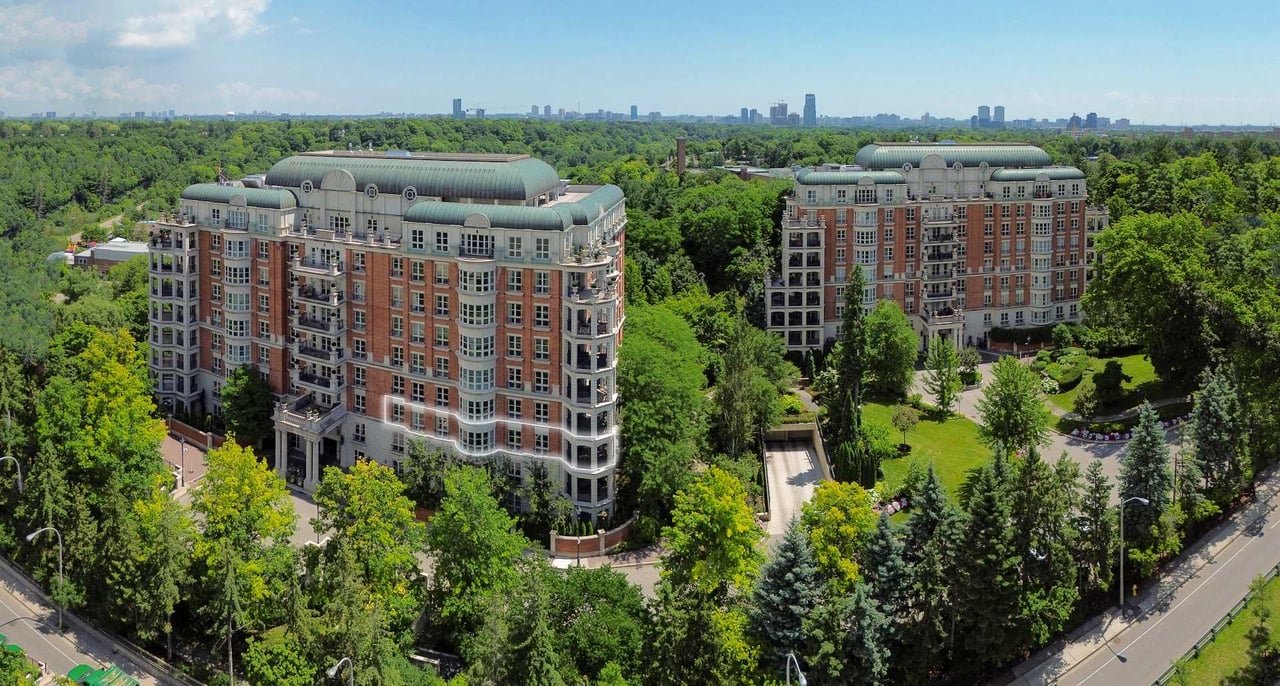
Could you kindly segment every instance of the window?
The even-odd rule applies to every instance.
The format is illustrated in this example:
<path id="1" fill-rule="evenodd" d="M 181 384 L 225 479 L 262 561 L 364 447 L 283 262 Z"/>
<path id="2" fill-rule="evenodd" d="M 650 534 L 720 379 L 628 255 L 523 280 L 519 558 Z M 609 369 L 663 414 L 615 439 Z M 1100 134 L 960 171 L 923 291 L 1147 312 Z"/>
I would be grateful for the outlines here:
<path id="1" fill-rule="evenodd" d="M 270 242 L 260 240 L 256 242 L 257 248 L 257 255 L 259 259 L 268 259 L 270 255 Z"/>
<path id="2" fill-rule="evenodd" d="M 328 220 L 328 228 L 337 231 L 344 231 L 350 228 L 351 220 L 349 216 L 343 215 L 329 215 Z"/>
<path id="3" fill-rule="evenodd" d="M 522 307 L 521 303 L 508 303 L 507 324 L 509 325 L 518 326 L 522 325 Z"/>
<path id="4" fill-rule="evenodd" d="M 364 387 L 366 384 L 366 369 L 360 365 L 353 368 L 353 385 L 357 387 Z"/>
<path id="5" fill-rule="evenodd" d="M 883 250 L 884 252 L 884 260 L 893 260 L 893 246 L 885 246 Z"/>
<path id="6" fill-rule="evenodd" d="M 513 259 L 522 259 L 523 255 L 522 247 L 523 241 L 522 237 L 510 236 L 508 239 L 508 258 Z"/>
<path id="7" fill-rule="evenodd" d="M 461 289 L 465 292 L 484 294 L 491 293 L 493 289 L 494 272 L 490 271 L 477 271 L 465 270 L 460 272 L 460 283 Z"/>
<path id="8" fill-rule="evenodd" d="M 250 281 L 250 268 L 247 266 L 227 266 L 225 279 L 227 284 L 234 285 L 248 285 Z"/>
<path id="9" fill-rule="evenodd" d="M 460 348 L 462 354 L 470 357 L 488 358 L 493 357 L 495 346 L 494 336 L 470 336 L 462 335 L 460 338 Z"/>
<path id="10" fill-rule="evenodd" d="M 546 434 L 535 434 L 535 443 L 534 452 L 537 454 L 546 454 L 549 450 L 549 436 Z"/>
<path id="11" fill-rule="evenodd" d="M 535 294 L 546 294 L 550 292 L 550 273 L 545 271 L 535 271 Z"/>
<path id="12" fill-rule="evenodd" d="M 215 302 L 220 302 L 222 297 L 222 285 L 215 283 L 211 285 L 211 293 L 210 297 L 211 301 Z"/>
<path id="13" fill-rule="evenodd" d="M 522 418 L 522 400 L 518 398 L 507 398 L 507 418 L 510 419 L 518 420 Z"/>
<path id="14" fill-rule="evenodd" d="M 534 357 L 535 361 L 546 361 L 550 359 L 549 344 L 549 339 L 542 337 L 534 337 Z"/>
<path id="15" fill-rule="evenodd" d="M 353 412 L 360 414 L 364 414 L 366 411 L 366 395 L 362 392 L 356 392 L 353 397 Z M 361 443 L 363 440 L 363 435 L 361 438 Z"/>
<path id="16" fill-rule="evenodd" d="M 437 294 L 435 297 L 435 308 L 434 313 L 436 316 L 449 317 L 449 296 L 446 294 Z"/>
<path id="17" fill-rule="evenodd" d="M 492 390 L 494 383 L 494 369 L 490 367 L 486 369 L 470 369 L 464 368 L 460 369 L 460 380 L 465 390 L 472 391 L 487 391 Z"/>
<path id="18" fill-rule="evenodd" d="M 404 406 L 398 403 L 392 403 L 391 408 L 391 414 L 390 421 L 394 423 L 402 423 L 404 418 Z"/>
<path id="19" fill-rule="evenodd" d="M 391 278 L 403 278 L 404 274 L 404 259 L 400 257 L 393 257 L 391 260 Z"/>
<path id="20" fill-rule="evenodd" d="M 547 393 L 550 391 L 549 378 L 549 371 L 543 370 L 534 370 L 534 382 L 533 391 L 537 393 Z"/>
<path id="21" fill-rule="evenodd" d="M 270 326 L 269 321 L 265 320 L 260 320 L 259 332 L 259 336 L 264 339 L 270 339 Z"/>
<path id="22" fill-rule="evenodd" d="M 886 226 L 883 233 L 885 241 L 894 241 L 894 228 L 890 226 Z"/>
<path id="23" fill-rule="evenodd" d="M 359 444 L 364 444 L 366 441 L 366 428 L 364 422 L 357 422 L 353 428 L 353 441 Z"/>
<path id="24" fill-rule="evenodd" d="M 847 230 L 839 227 L 836 231 L 836 243 L 844 243 L 847 239 Z"/>
<path id="25" fill-rule="evenodd" d="M 410 372 L 419 375 L 425 375 L 426 371 L 425 366 L 425 354 L 420 352 L 412 352 L 410 358 Z"/>
<path id="26" fill-rule="evenodd" d="M 449 327 L 444 325 L 439 325 L 435 327 L 433 345 L 437 347 L 443 347 L 447 348 L 449 345 Z"/>
<path id="27" fill-rule="evenodd" d="M 425 306 L 425 293 L 419 291 L 411 292 L 411 312 L 415 314 L 424 314 L 426 309 Z"/>
<path id="28" fill-rule="evenodd" d="M 415 228 L 410 230 L 410 234 L 409 249 L 415 251 L 421 251 L 425 250 L 425 231 L 422 229 Z M 376 230 L 376 220 L 370 220 L 373 224 L 371 234 Z"/>
<path id="29" fill-rule="evenodd" d="M 395 315 L 391 317 L 391 336 L 397 338 L 403 337 L 404 333 L 404 321 L 403 316 Z"/>
<path id="30" fill-rule="evenodd" d="M 269 297 L 265 294 L 259 294 L 258 299 L 258 312 L 262 314 L 269 314 Z"/>
<path id="31" fill-rule="evenodd" d="M 364 273 L 366 269 L 366 256 L 364 252 L 355 252 L 353 255 L 353 270 L 358 273 Z"/>
<path id="32" fill-rule="evenodd" d="M 549 403 L 540 401 L 536 401 L 534 404 L 534 420 L 538 423 L 547 423 L 549 420 Z"/>
<path id="33" fill-rule="evenodd" d="M 446 408 L 450 406 L 450 391 L 449 387 L 439 386 L 436 389 L 435 405 L 438 407 L 442 407 Z"/>
<path id="34" fill-rule="evenodd" d="M 534 259 L 544 261 L 550 259 L 550 238 L 535 238 L 535 246 Z"/>
<path id="35" fill-rule="evenodd" d="M 466 401 L 466 415 L 469 420 L 478 421 L 482 421 L 492 419 L 494 415 L 494 402 L 491 398 L 484 400 L 470 400 Z"/>
<path id="36" fill-rule="evenodd" d="M 449 253 L 449 239 L 447 231 L 437 231 L 435 234 L 435 251 L 439 253 Z"/>
<path id="37" fill-rule="evenodd" d="M 215 279 L 221 278 L 222 274 L 221 264 L 221 260 L 217 258 L 213 258 L 211 261 L 211 276 Z"/>
<path id="38" fill-rule="evenodd" d="M 449 435 L 449 421 L 447 416 L 437 416 L 436 421 L 436 434 L 443 437 Z"/>
<path id="39" fill-rule="evenodd" d="M 364 331 L 366 328 L 366 312 L 363 310 L 353 310 L 353 328 L 357 331 Z"/>
<path id="40" fill-rule="evenodd" d="M 211 236 L 211 250 L 220 250 L 222 246 L 222 236 L 214 232 Z M 211 219 L 216 223 L 220 216 L 220 210 L 214 207 L 211 211 Z"/>
<path id="41" fill-rule="evenodd" d="M 507 272 L 507 291 L 513 293 L 520 293 L 522 289 L 523 274 L 522 270 L 514 269 L 509 269 Z"/>
<path id="42" fill-rule="evenodd" d="M 448 357 L 435 357 L 435 367 L 433 371 L 433 376 L 446 379 L 450 377 L 450 366 Z"/>
<path id="43" fill-rule="evenodd" d="M 549 305 L 541 304 L 534 304 L 534 326 L 545 328 L 550 326 L 549 315 L 550 317 L 550 309 Z"/>
<path id="44" fill-rule="evenodd" d="M 835 252 L 835 256 L 836 264 L 846 264 L 846 249 L 842 247 L 838 247 Z"/>
<path id="45" fill-rule="evenodd" d="M 425 324 L 421 322 L 412 322 L 410 326 L 410 339 L 411 343 L 420 344 L 425 343 Z"/>
<path id="46" fill-rule="evenodd" d="M 257 284 L 260 286 L 269 286 L 269 269 L 261 266 L 258 270 L 258 275 Z"/>
<path id="47" fill-rule="evenodd" d="M 390 364 L 396 367 L 401 367 L 404 363 L 404 347 L 396 345 L 391 348 L 392 352 Z"/>
<path id="48" fill-rule="evenodd" d="M 395 395 L 403 395 L 405 386 L 404 378 L 398 374 L 394 374 L 392 377 L 392 388 L 391 393 Z"/>
<path id="49" fill-rule="evenodd" d="M 507 433 L 506 448 L 513 450 L 518 450 L 521 446 L 521 431 L 517 428 L 508 428 Z"/>
<path id="50" fill-rule="evenodd" d="M 417 283 L 423 283 L 425 280 L 425 263 L 421 260 L 410 260 L 410 281 Z"/>
<path id="51" fill-rule="evenodd" d="M 460 319 L 463 324 L 472 325 L 490 325 L 494 323 L 494 305 L 490 303 L 473 305 L 469 303 L 461 303 L 461 314 Z"/>
<path id="52" fill-rule="evenodd" d="M 514 358 L 520 358 L 522 355 L 522 337 L 518 335 L 508 335 L 507 337 L 506 356 Z"/>
<path id="53" fill-rule="evenodd" d="M 519 367 L 508 367 L 507 372 L 507 388 L 517 390 L 523 390 L 523 382 L 522 369 Z"/>
<path id="54" fill-rule="evenodd" d="M 269 367 L 270 361 L 270 349 L 266 347 L 259 347 L 259 364 L 264 367 Z M 264 368 L 264 373 L 267 371 Z"/>
<path id="55" fill-rule="evenodd" d="M 435 276 L 434 281 L 436 285 L 449 285 L 449 264 L 444 262 L 436 262 L 434 265 Z"/>

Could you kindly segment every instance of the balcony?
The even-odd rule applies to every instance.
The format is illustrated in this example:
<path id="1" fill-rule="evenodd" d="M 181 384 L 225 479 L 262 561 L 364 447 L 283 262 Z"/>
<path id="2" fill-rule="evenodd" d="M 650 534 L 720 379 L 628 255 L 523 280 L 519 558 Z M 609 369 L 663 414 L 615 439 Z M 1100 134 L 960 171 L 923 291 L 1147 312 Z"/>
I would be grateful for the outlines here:
<path id="1" fill-rule="evenodd" d="M 346 264 L 340 260 L 324 260 L 315 258 L 305 257 L 303 258 L 295 258 L 291 264 L 294 271 L 327 278 L 335 278 L 346 275 Z"/>
<path id="2" fill-rule="evenodd" d="M 325 434 L 335 428 L 347 414 L 343 405 L 324 405 L 316 402 L 313 395 L 308 394 L 294 400 L 278 402 L 276 407 L 275 420 L 286 428 L 317 436 Z"/>
<path id="3" fill-rule="evenodd" d="M 328 336 L 335 336 L 344 333 L 346 329 L 345 321 L 337 317 L 323 319 L 309 316 L 310 315 L 295 315 L 294 319 L 294 323 L 296 327 Z"/>
<path id="4" fill-rule="evenodd" d="M 315 348 L 305 344 L 298 344 L 295 348 L 295 354 L 299 355 L 314 361 L 332 365 L 346 361 L 347 354 L 344 349 L 326 350 Z"/>
<path id="5" fill-rule="evenodd" d="M 610 286 L 605 288 L 591 288 L 569 287 L 566 291 L 566 296 L 569 301 L 577 303 L 588 304 L 610 301 L 615 301 L 618 297 L 618 292 L 615 287 Z"/>
<path id="6" fill-rule="evenodd" d="M 924 292 L 923 295 L 926 300 L 933 300 L 948 299 L 954 297 L 954 291 L 950 290 L 930 290 Z"/>
<path id="7" fill-rule="evenodd" d="M 592 338 L 610 335 L 612 332 L 608 322 L 598 322 L 594 326 L 590 323 L 584 323 L 580 322 L 575 326 L 570 326 L 569 331 L 571 336 Z"/>
<path id="8" fill-rule="evenodd" d="M 937 214 L 937 215 L 927 213 L 922 216 L 923 223 L 927 225 L 942 224 L 949 224 L 955 221 L 952 215 Z"/>
<path id="9" fill-rule="evenodd" d="M 924 320 L 926 324 L 933 326 L 940 325 L 951 325 L 963 323 L 963 311 L 950 308 L 944 308 L 931 312 L 927 310 L 922 311 L 919 316 Z"/>
<path id="10" fill-rule="evenodd" d="M 951 233 L 931 233 L 933 234 L 926 233 L 924 236 L 924 243 L 946 243 L 954 241 L 954 235 Z"/>
<path id="11" fill-rule="evenodd" d="M 171 335 L 155 335 L 151 336 L 150 341 L 153 345 L 171 347 L 186 347 L 185 337 L 181 335 Z"/>
<path id="12" fill-rule="evenodd" d="M 954 253 L 949 251 L 946 252 L 938 251 L 925 254 L 925 261 L 946 261 L 954 259 Z"/>
<path id="13" fill-rule="evenodd" d="M 305 371 L 301 371 L 296 375 L 296 379 L 299 384 L 315 389 L 327 391 L 338 389 L 345 385 L 345 380 L 341 375 L 331 376 L 325 376 Z"/>
<path id="14" fill-rule="evenodd" d="M 295 289 L 294 294 L 299 299 L 331 307 L 337 307 L 345 303 L 345 292 L 335 289 L 323 290 L 305 286 L 300 286 Z"/>
<path id="15" fill-rule="evenodd" d="M 592 355 L 578 355 L 574 364 L 574 368 L 579 371 L 585 371 L 589 372 L 610 369 L 610 364 L 609 357 L 604 354 L 598 354 L 594 356 L 594 361 Z"/>
<path id="16" fill-rule="evenodd" d="M 493 260 L 495 257 L 495 251 L 492 245 L 488 246 L 469 246 L 463 245 L 458 247 L 457 254 L 459 258 L 475 260 Z"/>

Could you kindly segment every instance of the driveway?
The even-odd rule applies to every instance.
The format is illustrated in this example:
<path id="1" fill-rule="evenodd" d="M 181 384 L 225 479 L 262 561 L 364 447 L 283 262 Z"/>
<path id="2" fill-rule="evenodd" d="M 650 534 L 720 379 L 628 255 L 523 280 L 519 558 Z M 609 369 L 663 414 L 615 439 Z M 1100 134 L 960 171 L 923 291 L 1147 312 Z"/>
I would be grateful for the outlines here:
<path id="1" fill-rule="evenodd" d="M 807 442 L 771 442 L 766 445 L 765 467 L 768 484 L 768 498 L 770 517 L 766 531 L 773 541 L 784 535 L 791 519 L 800 515 L 803 504 L 811 498 L 817 486 L 822 480 L 822 473 L 814 447 Z"/>

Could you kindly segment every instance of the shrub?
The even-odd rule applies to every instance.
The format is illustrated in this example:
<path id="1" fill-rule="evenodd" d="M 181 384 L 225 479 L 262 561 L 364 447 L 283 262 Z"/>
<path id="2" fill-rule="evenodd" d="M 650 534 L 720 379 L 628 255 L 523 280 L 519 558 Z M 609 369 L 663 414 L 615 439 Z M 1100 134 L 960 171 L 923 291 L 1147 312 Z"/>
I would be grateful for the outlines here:
<path id="1" fill-rule="evenodd" d="M 1046 394 L 1055 394 L 1059 392 L 1059 385 L 1055 380 L 1047 376 L 1041 377 L 1041 385 L 1042 391 Z"/>
<path id="2" fill-rule="evenodd" d="M 1044 363 L 1046 364 L 1051 361 L 1051 351 L 1047 349 L 1042 349 L 1036 353 L 1035 357 L 1035 361 L 1040 363 Z"/>
<path id="3" fill-rule="evenodd" d="M 779 401 L 780 408 L 783 414 L 788 415 L 797 415 L 802 413 L 805 409 L 803 403 L 797 395 L 793 394 L 789 394 L 780 396 Z"/>
<path id="4" fill-rule="evenodd" d="M 982 377 L 981 373 L 976 371 L 970 372 L 961 370 L 960 377 L 964 386 L 973 386 L 979 384 Z"/>

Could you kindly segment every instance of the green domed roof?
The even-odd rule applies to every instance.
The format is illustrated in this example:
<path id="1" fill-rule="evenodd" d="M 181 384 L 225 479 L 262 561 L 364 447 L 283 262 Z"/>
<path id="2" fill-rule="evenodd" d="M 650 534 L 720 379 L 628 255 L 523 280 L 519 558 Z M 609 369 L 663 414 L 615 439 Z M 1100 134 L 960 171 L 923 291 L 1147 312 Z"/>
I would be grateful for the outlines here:
<path id="1" fill-rule="evenodd" d="M 594 189 L 583 198 L 541 207 L 502 205 L 486 205 L 432 201 L 420 201 L 404 212 L 404 220 L 408 222 L 463 226 L 468 217 L 478 214 L 486 217 L 489 227 L 511 229 L 563 231 L 575 225 L 586 225 L 595 220 L 624 199 L 623 193 L 618 186 L 606 185 Z"/>
<path id="2" fill-rule="evenodd" d="M 246 206 L 270 209 L 291 209 L 297 207 L 296 198 L 288 189 L 271 188 L 267 189 L 225 185 L 210 183 L 192 184 L 182 191 L 181 198 L 191 200 L 221 203 L 229 203 L 234 196 L 244 196 Z"/>
<path id="3" fill-rule="evenodd" d="M 1052 167 L 1048 168 L 1020 169 L 997 169 L 991 175 L 991 181 L 1034 181 L 1042 174 L 1051 180 L 1062 180 L 1085 179 L 1086 175 L 1080 170 L 1074 167 Z"/>
<path id="4" fill-rule="evenodd" d="M 914 144 L 880 143 L 863 146 L 856 155 L 855 160 L 858 165 L 871 170 L 899 169 L 906 163 L 918 168 L 923 158 L 931 154 L 941 155 L 948 167 L 958 162 L 965 167 L 975 167 L 984 162 L 990 167 L 1044 167 L 1053 163 L 1046 152 L 1032 145 L 1020 143 L 958 144 Z"/>
<path id="5" fill-rule="evenodd" d="M 898 171 L 836 171 L 802 170 L 796 176 L 797 182 L 803 185 L 855 185 L 864 179 L 869 179 L 876 184 L 899 184 L 906 183 L 906 178 Z"/>
<path id="6" fill-rule="evenodd" d="M 450 198 L 457 197 L 525 201 L 562 186 L 557 170 L 540 160 L 523 156 L 410 155 L 404 156 L 371 153 L 367 155 L 339 154 L 306 154 L 289 157 L 274 164 L 266 174 L 267 185 L 297 188 L 307 179 L 319 189 L 323 178 L 330 170 L 346 170 L 354 178 L 357 191 L 361 191 L 373 183 L 380 193 L 401 194 L 405 188 L 413 187 L 418 196 Z"/>

